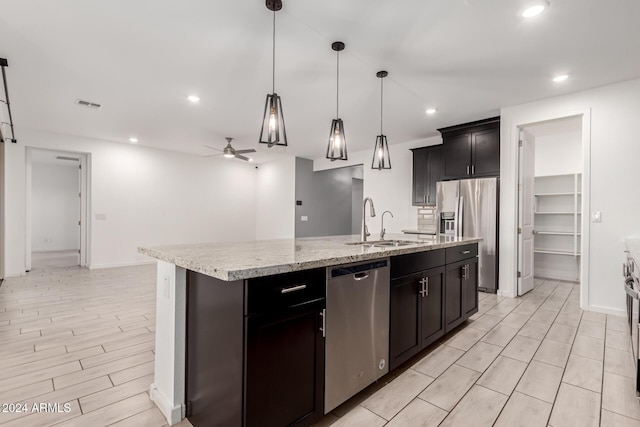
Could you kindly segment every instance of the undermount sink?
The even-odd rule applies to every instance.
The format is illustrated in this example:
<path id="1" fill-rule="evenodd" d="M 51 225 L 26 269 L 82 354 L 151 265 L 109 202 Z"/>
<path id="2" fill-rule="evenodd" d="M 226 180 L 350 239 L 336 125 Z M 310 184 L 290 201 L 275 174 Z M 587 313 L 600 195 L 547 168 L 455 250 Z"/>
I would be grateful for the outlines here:
<path id="1" fill-rule="evenodd" d="M 394 247 L 405 246 L 420 243 L 415 241 L 395 240 L 377 240 L 379 241 L 353 242 L 345 243 L 348 245 L 361 245 L 371 247 Z"/>

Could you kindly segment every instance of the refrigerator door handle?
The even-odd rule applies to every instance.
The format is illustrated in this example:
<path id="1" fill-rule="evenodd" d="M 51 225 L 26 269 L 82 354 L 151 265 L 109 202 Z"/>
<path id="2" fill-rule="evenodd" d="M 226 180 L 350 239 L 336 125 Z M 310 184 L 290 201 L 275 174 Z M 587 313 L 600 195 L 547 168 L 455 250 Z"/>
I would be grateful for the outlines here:
<path id="1" fill-rule="evenodd" d="M 462 196 L 458 196 L 456 204 L 456 210 L 454 226 L 454 235 L 459 237 L 463 236 L 463 221 L 464 203 L 464 199 Z"/>

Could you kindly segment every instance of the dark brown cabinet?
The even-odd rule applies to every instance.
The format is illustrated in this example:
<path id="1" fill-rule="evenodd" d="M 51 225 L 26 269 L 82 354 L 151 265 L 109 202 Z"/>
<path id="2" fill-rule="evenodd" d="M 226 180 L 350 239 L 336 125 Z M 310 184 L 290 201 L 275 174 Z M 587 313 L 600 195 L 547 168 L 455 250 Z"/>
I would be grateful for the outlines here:
<path id="1" fill-rule="evenodd" d="M 187 357 L 186 390 L 187 415 L 194 426 L 233 426 L 260 427 L 309 426 L 322 417 L 324 408 L 324 384 L 325 340 L 322 330 L 322 318 L 325 307 L 325 269 L 321 268 L 242 281 L 226 282 L 188 270 L 187 281 Z"/>
<path id="2" fill-rule="evenodd" d="M 461 179 L 475 177 L 500 176 L 500 120 L 498 116 L 490 119 L 439 129 L 443 138 L 442 161 L 442 173 L 443 179 Z"/>
<path id="3" fill-rule="evenodd" d="M 444 293 L 444 267 L 439 267 L 392 280 L 390 290 L 390 369 L 392 370 L 444 335 L 444 320 L 443 315 Z"/>
<path id="4" fill-rule="evenodd" d="M 276 427 L 300 425 L 308 425 L 322 416 L 324 373 L 324 339 L 320 330 L 322 305 L 315 303 L 301 308 L 291 309 L 279 314 L 252 317 L 248 319 L 247 343 L 246 400 L 246 427 Z"/>
<path id="5" fill-rule="evenodd" d="M 432 206 L 436 204 L 436 183 L 442 180 L 442 145 L 424 147 L 412 150 L 413 154 L 413 199 L 412 204 L 415 206 Z"/>
<path id="6" fill-rule="evenodd" d="M 469 258 L 453 263 L 447 264 L 445 281 L 446 285 L 445 292 L 445 333 L 459 325 L 472 315 L 478 311 L 478 286 L 477 282 L 478 272 L 478 260 L 474 254 L 473 258 Z"/>

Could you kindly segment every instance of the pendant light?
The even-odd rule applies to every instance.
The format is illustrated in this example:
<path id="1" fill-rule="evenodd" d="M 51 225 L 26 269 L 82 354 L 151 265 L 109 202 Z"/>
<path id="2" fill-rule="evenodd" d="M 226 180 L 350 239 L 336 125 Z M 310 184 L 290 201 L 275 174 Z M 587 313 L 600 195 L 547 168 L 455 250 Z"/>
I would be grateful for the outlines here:
<path id="1" fill-rule="evenodd" d="M 379 71 L 376 75 L 380 80 L 381 87 L 380 94 L 380 106 L 381 128 L 380 135 L 377 136 L 374 151 L 371 169 L 376 169 L 380 170 L 385 169 L 391 169 L 390 156 L 388 147 L 387 138 L 383 133 L 383 79 L 388 75 L 388 71 Z"/>
<path id="2" fill-rule="evenodd" d="M 329 138 L 326 158 L 332 160 L 347 160 L 347 149 L 343 121 L 339 117 L 339 54 L 345 47 L 344 43 L 339 41 L 332 43 L 331 47 L 337 54 L 337 78 L 336 113 L 336 119 L 332 120 L 331 128 Z"/>
<path id="3" fill-rule="evenodd" d="M 275 32 L 276 28 L 275 23 L 275 12 L 282 8 L 282 0 L 266 0 L 266 7 L 273 12 L 272 63 L 272 93 L 267 95 L 263 117 L 262 127 L 261 129 L 259 143 L 267 144 L 269 148 L 275 145 L 283 146 L 287 146 L 287 140 L 283 115 L 281 99 L 275 91 Z"/>

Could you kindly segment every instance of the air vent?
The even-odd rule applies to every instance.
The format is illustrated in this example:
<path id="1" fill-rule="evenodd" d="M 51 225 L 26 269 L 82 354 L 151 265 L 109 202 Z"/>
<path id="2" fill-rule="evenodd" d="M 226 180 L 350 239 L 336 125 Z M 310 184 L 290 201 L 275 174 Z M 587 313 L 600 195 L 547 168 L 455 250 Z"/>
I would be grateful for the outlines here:
<path id="1" fill-rule="evenodd" d="M 75 161 L 79 161 L 79 158 L 70 157 L 62 156 L 57 156 L 56 159 L 59 160 Z"/>
<path id="2" fill-rule="evenodd" d="M 103 106 L 100 104 L 91 102 L 79 99 L 77 99 L 76 102 L 76 104 L 89 108 L 95 109 L 99 109 Z"/>

